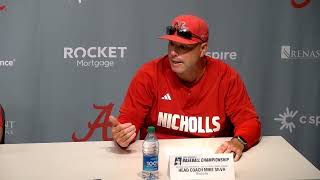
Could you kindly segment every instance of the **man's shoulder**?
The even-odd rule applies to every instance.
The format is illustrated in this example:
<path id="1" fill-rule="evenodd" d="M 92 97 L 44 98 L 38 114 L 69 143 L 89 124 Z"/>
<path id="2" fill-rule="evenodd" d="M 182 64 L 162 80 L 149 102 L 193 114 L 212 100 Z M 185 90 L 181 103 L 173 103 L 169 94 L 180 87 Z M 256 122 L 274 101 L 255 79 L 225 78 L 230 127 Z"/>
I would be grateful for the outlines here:
<path id="1" fill-rule="evenodd" d="M 209 63 L 209 67 L 213 73 L 214 71 L 220 75 L 237 76 L 238 76 L 238 72 L 230 65 L 224 62 L 223 60 L 217 59 L 207 56 L 207 59 Z"/>
<path id="2" fill-rule="evenodd" d="M 218 69 L 218 71 L 228 71 L 233 69 L 230 65 L 224 62 L 222 61 L 224 60 L 217 59 L 207 56 L 206 57 L 210 66 L 208 67 L 213 68 L 216 70 Z"/>
<path id="3" fill-rule="evenodd" d="M 157 70 L 158 69 L 164 65 L 166 58 L 167 60 L 167 55 L 159 57 L 158 58 L 152 59 L 149 61 L 145 63 L 141 66 L 139 70 L 144 72 L 148 72 L 153 73 L 151 72 L 156 72 Z"/>
<path id="4" fill-rule="evenodd" d="M 163 68 L 165 65 L 165 61 L 167 58 L 167 56 L 163 56 L 161 57 L 157 57 L 159 58 L 152 59 L 145 63 L 141 65 L 139 69 L 138 69 L 136 73 L 136 77 L 147 77 L 153 79 L 158 75 L 156 74 L 160 72 L 165 68 Z"/>

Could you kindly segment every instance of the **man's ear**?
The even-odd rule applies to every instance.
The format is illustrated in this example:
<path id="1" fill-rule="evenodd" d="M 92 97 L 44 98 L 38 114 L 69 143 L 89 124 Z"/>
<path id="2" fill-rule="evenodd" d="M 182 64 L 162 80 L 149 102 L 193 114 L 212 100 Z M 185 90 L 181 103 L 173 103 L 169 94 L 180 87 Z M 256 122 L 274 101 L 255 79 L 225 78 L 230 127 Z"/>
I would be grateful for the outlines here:
<path id="1" fill-rule="evenodd" d="M 200 52 L 201 50 L 200 56 L 201 58 L 205 56 L 208 49 L 208 44 L 206 41 L 204 44 L 203 42 L 200 46 Z"/>

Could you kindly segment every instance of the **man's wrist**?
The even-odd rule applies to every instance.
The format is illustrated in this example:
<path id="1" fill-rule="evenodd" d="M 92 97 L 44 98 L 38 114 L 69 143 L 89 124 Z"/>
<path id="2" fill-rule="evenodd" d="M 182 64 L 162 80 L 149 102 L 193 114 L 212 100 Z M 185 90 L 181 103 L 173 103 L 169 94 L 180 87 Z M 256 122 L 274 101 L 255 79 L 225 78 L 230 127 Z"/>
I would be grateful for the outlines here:
<path id="1" fill-rule="evenodd" d="M 231 139 L 233 139 L 237 140 L 239 143 L 243 145 L 244 149 L 242 150 L 246 150 L 247 148 L 247 141 L 243 138 L 240 136 L 236 136 Z"/>

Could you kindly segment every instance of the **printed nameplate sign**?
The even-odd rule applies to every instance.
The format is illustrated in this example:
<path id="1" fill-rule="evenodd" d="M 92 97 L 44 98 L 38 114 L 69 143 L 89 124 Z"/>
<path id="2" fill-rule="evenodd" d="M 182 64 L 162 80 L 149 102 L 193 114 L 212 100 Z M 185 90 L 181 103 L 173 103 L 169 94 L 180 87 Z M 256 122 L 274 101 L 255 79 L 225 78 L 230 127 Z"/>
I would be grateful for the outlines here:
<path id="1" fill-rule="evenodd" d="M 191 156 L 193 155 L 184 156 L 186 155 L 179 156 L 175 155 L 170 157 L 169 163 L 170 171 L 170 179 L 208 179 L 235 180 L 234 162 L 233 158 L 233 154 L 230 153 L 226 154 L 217 154 L 199 155 Z"/>

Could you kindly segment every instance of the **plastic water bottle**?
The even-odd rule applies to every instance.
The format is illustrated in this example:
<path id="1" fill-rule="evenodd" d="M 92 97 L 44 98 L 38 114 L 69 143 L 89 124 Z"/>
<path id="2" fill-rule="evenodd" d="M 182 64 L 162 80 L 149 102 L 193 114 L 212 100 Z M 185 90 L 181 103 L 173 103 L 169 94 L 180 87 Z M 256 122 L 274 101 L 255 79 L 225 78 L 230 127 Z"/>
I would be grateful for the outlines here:
<path id="1" fill-rule="evenodd" d="M 149 126 L 148 129 L 148 133 L 144 140 L 142 147 L 143 159 L 143 168 L 142 175 L 144 179 L 157 179 L 159 174 L 158 173 L 158 161 L 159 147 L 159 143 L 157 138 L 155 135 L 155 127 L 151 126 Z"/>

